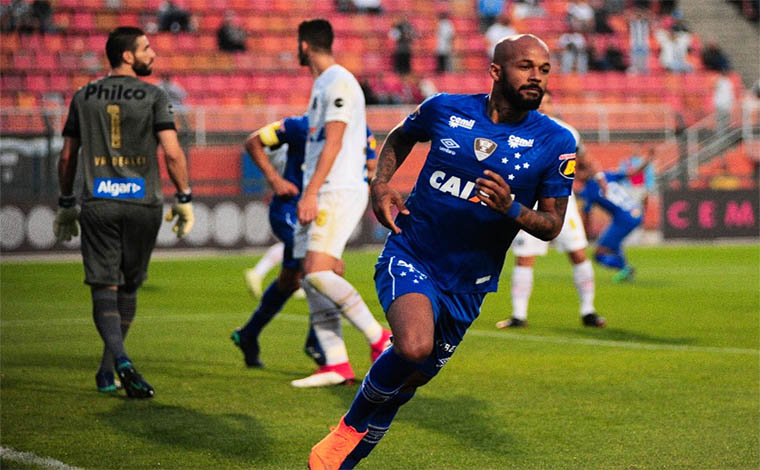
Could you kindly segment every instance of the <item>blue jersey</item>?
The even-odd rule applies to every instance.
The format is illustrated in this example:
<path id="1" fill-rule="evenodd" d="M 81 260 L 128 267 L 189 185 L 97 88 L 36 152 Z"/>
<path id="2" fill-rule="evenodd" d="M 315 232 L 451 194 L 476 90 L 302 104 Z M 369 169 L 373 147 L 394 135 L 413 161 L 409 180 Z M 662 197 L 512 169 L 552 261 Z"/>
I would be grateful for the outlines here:
<path id="1" fill-rule="evenodd" d="M 496 172 L 509 184 L 516 201 L 531 209 L 539 197 L 565 197 L 570 195 L 574 176 L 576 144 L 572 133 L 542 113 L 531 111 L 520 123 L 494 123 L 487 115 L 487 94 L 466 95 L 438 94 L 426 100 L 403 123 L 402 133 L 419 141 L 431 141 L 431 147 L 406 205 L 410 212 L 409 216 L 399 215 L 396 221 L 403 233 L 389 235 L 383 257 L 396 251 L 412 255 L 435 280 L 437 287 L 445 292 L 483 292 L 496 291 L 506 252 L 520 228 L 513 220 L 489 208 L 475 197 L 475 179 L 481 177 L 486 169 Z"/>
<path id="2" fill-rule="evenodd" d="M 588 213 L 594 204 L 596 204 L 615 219 L 624 218 L 639 219 L 642 215 L 641 205 L 629 194 L 621 182 L 626 179 L 626 174 L 618 172 L 605 172 L 605 177 L 607 181 L 607 191 L 603 194 L 601 188 L 597 182 L 592 179 L 586 182 L 585 186 L 578 196 L 584 200 L 585 204 L 583 208 L 584 212 Z"/>

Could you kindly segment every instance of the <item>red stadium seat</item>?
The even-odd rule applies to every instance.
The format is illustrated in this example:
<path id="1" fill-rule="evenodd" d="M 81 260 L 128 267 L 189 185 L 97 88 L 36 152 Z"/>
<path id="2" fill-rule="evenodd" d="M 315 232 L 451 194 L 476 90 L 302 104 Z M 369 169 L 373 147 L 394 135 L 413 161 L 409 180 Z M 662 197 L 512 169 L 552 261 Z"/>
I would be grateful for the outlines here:
<path id="1" fill-rule="evenodd" d="M 38 74 L 29 74 L 26 78 L 26 90 L 36 93 L 42 93 L 48 90 L 49 86 L 48 78 L 46 75 Z"/>

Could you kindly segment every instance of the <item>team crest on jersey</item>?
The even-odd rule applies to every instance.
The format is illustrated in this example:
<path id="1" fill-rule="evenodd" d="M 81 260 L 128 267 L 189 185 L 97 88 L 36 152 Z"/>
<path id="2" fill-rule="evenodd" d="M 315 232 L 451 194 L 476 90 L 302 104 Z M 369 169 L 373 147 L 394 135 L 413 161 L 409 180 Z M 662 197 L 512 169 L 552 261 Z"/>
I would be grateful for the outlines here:
<path id="1" fill-rule="evenodd" d="M 559 166 L 559 173 L 565 178 L 570 179 L 574 179 L 575 175 L 576 159 L 574 154 L 572 154 L 572 157 L 568 158 L 562 160 Z M 571 154 L 565 154 L 559 158 L 561 158 Z"/>
<path id="2" fill-rule="evenodd" d="M 488 139 L 479 137 L 474 140 L 474 150 L 476 157 L 478 161 L 482 161 L 491 156 L 499 145 Z"/>

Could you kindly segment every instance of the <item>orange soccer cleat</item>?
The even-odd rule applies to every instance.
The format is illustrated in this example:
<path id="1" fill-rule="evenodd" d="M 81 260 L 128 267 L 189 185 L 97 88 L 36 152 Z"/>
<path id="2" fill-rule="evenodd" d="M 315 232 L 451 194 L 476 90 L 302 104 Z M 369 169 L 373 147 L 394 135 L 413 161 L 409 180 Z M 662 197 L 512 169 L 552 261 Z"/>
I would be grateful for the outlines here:
<path id="1" fill-rule="evenodd" d="M 339 470 L 340 466 L 344 460 L 359 443 L 368 431 L 359 432 L 354 428 L 345 424 L 345 414 L 341 419 L 337 427 L 332 427 L 330 433 L 317 444 L 313 446 L 309 457 L 309 470 Z"/>

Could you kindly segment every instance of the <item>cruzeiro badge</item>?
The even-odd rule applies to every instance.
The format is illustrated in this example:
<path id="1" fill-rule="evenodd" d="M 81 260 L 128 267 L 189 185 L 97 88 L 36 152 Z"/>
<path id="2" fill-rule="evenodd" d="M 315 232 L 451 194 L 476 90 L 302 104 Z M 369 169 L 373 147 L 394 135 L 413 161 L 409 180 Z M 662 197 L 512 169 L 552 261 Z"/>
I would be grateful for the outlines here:
<path id="1" fill-rule="evenodd" d="M 474 150 L 476 157 L 478 161 L 482 161 L 492 155 L 498 146 L 495 142 L 485 138 L 476 138 L 474 142 Z"/>

